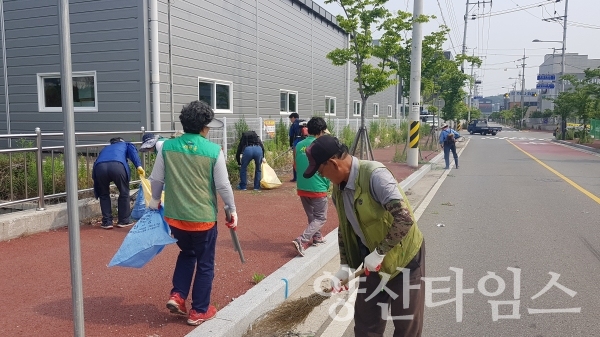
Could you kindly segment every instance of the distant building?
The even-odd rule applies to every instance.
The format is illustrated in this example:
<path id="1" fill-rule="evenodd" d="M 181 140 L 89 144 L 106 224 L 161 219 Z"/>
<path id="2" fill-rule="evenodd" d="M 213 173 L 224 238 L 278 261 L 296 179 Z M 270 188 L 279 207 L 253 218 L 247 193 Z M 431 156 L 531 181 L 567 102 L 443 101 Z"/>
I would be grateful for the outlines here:
<path id="1" fill-rule="evenodd" d="M 555 88 L 548 88 L 538 89 L 539 93 L 538 100 L 539 111 L 544 111 L 548 109 L 554 110 L 554 103 L 549 99 L 557 97 L 557 96 L 560 91 L 561 85 L 559 79 L 562 75 L 561 71 L 562 57 L 561 53 L 545 54 L 544 61 L 539 67 L 538 75 L 555 75 L 555 80 L 538 81 L 538 84 L 542 83 L 553 84 Z M 589 59 L 587 55 L 580 55 L 577 53 L 565 53 L 565 74 L 571 74 L 582 80 L 584 76 L 584 70 L 591 68 L 595 68 L 600 67 L 600 59 Z M 569 90 L 569 86 L 567 83 L 565 90 Z"/>

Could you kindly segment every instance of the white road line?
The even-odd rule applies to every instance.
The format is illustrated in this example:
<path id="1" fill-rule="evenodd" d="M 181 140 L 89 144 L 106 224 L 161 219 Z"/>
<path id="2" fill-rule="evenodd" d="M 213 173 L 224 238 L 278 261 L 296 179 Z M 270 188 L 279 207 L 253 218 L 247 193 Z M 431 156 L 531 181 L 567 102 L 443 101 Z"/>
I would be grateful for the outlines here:
<path id="1" fill-rule="evenodd" d="M 347 307 L 339 311 L 339 312 L 323 332 L 320 336 L 343 336 L 348 327 L 353 320 L 353 314 L 348 318 L 349 313 Z M 358 291 L 358 287 L 357 285 L 358 279 L 355 278 L 353 286 L 349 289 L 354 289 L 346 301 L 346 305 L 354 309 L 354 303 L 355 303 Z"/>
<path id="2" fill-rule="evenodd" d="M 419 205 L 419 206 L 413 213 L 417 222 L 433 198 L 450 172 L 452 168 L 450 165 L 450 169 L 445 171 Z M 459 158 L 460 156 L 468 144 L 468 140 L 465 144 L 457 154 Z"/>

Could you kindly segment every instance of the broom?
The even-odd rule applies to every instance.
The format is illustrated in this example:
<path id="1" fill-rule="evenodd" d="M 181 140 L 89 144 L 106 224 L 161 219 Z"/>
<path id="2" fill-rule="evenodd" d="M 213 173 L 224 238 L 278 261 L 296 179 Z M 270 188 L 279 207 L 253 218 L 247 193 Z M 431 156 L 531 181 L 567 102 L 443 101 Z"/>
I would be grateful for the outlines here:
<path id="1" fill-rule="evenodd" d="M 284 302 L 276 308 L 267 313 L 257 320 L 250 330 L 248 330 L 242 337 L 273 337 L 280 336 L 289 332 L 297 325 L 303 323 L 311 312 L 325 301 L 330 296 L 320 293 L 314 293 L 308 296 Z M 364 274 L 364 269 L 354 272 L 354 279 Z M 342 281 L 340 285 L 345 286 L 350 280 L 349 278 Z M 330 293 L 333 289 L 323 289 L 323 293 Z"/>

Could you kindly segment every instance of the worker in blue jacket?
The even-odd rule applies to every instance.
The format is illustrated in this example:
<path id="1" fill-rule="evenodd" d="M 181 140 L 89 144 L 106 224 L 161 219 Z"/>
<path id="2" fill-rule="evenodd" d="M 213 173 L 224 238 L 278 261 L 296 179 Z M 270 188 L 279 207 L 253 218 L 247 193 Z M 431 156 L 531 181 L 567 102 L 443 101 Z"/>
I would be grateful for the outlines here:
<path id="1" fill-rule="evenodd" d="M 442 148 L 443 148 L 444 152 L 445 165 L 445 169 L 449 169 L 449 155 L 451 150 L 452 152 L 455 163 L 455 168 L 457 169 L 459 168 L 458 163 L 458 158 L 456 150 L 456 145 L 455 143 L 457 139 L 461 137 L 459 133 L 453 129 L 449 128 L 448 124 L 444 123 L 441 125 L 442 129 L 440 134 L 439 143 Z"/>
<path id="2" fill-rule="evenodd" d="M 118 220 L 117 227 L 124 228 L 132 225 L 130 218 L 130 192 L 129 188 L 130 174 L 130 170 L 127 160 L 131 161 L 137 169 L 138 174 L 142 176 L 145 174 L 137 149 L 132 143 L 125 142 L 122 138 L 118 137 L 110 139 L 110 145 L 106 146 L 100 153 L 93 166 L 92 177 L 94 181 L 94 194 L 96 198 L 100 200 L 100 204 L 102 215 L 102 223 L 101 227 L 105 229 L 113 229 L 113 224 L 110 193 L 110 183 L 114 182 L 119 191 L 118 204 Z"/>

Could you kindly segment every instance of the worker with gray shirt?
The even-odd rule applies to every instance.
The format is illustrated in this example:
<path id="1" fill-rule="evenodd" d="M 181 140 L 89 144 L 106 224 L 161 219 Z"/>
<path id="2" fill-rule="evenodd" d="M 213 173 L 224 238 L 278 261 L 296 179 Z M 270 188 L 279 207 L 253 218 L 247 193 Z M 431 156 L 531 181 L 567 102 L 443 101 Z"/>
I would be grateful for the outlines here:
<path id="1" fill-rule="evenodd" d="M 214 273 L 215 250 L 217 235 L 217 192 L 231 211 L 231 221 L 225 224 L 230 228 L 236 228 L 238 219 L 232 191 L 228 176 L 224 155 L 220 146 L 210 141 L 206 138 L 210 128 L 222 127 L 224 123 L 214 118 L 214 111 L 205 102 L 195 101 L 183 107 L 179 117 L 185 133 L 181 137 L 166 140 L 156 159 L 151 176 L 152 199 L 149 208 L 158 210 L 164 186 L 165 197 L 164 218 L 168 224 L 180 250 L 173 276 L 173 286 L 166 306 L 173 313 L 185 315 L 187 311 L 185 301 L 189 294 L 193 280 L 191 309 L 186 322 L 191 325 L 197 325 L 216 316 L 217 308 L 210 303 L 210 298 Z"/>
<path id="2" fill-rule="evenodd" d="M 391 317 L 408 317 L 393 320 L 395 328 L 394 337 L 420 337 L 422 333 L 425 294 L 421 280 L 425 273 L 425 249 L 422 234 L 418 227 L 410 206 L 404 193 L 391 173 L 384 165 L 378 162 L 361 160 L 349 154 L 347 147 L 339 142 L 337 138 L 325 135 L 315 140 L 306 150 L 309 166 L 304 172 L 304 177 L 309 178 L 317 173 L 333 182 L 332 198 L 338 214 L 339 224 L 338 234 L 339 238 L 340 268 L 332 282 L 333 291 L 343 291 L 339 281 L 352 277 L 352 269 L 357 269 L 362 263 L 366 277 L 360 279 L 355 306 L 355 336 L 383 336 L 387 319 L 381 313 L 387 313 L 391 306 Z M 381 289 L 381 282 L 385 282 L 385 288 Z"/>

